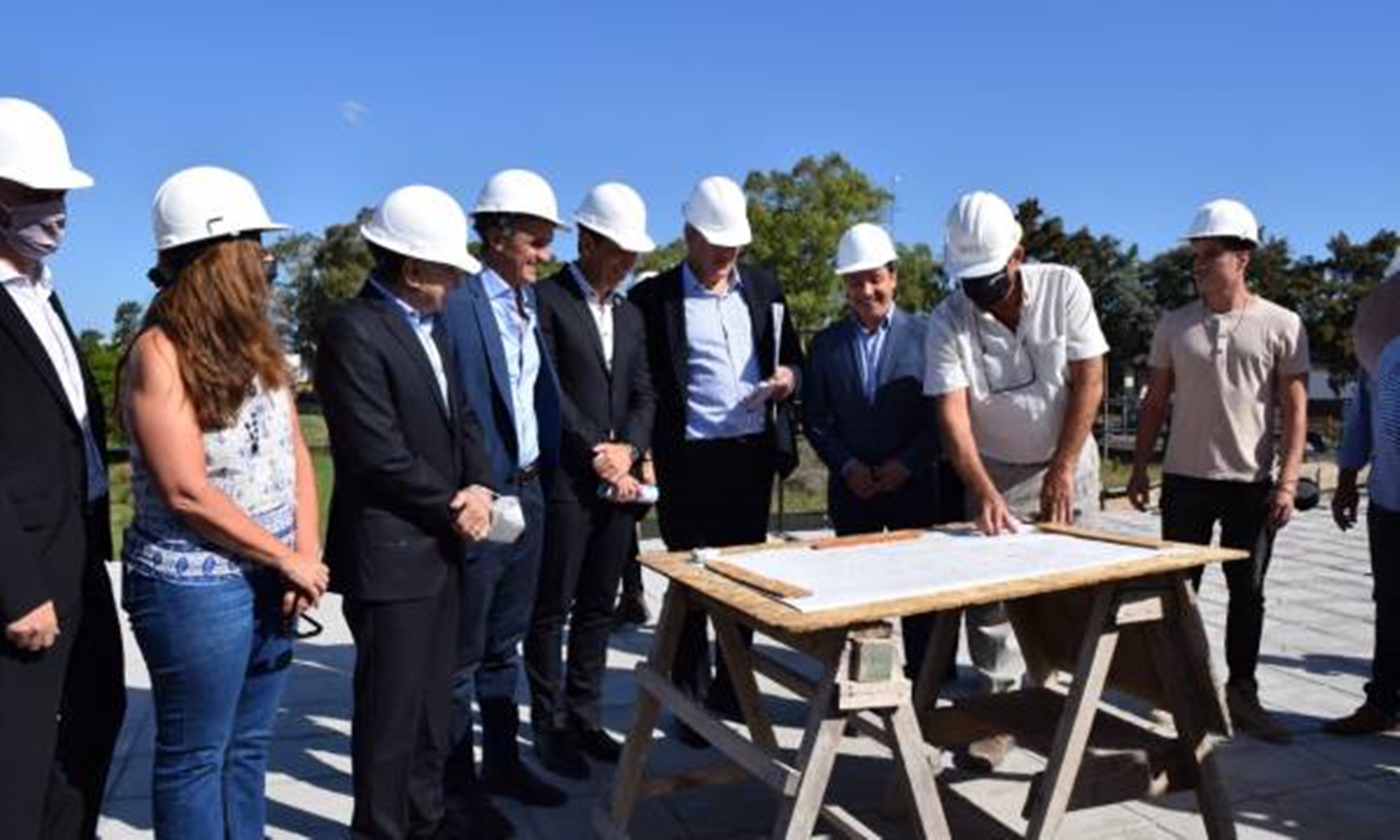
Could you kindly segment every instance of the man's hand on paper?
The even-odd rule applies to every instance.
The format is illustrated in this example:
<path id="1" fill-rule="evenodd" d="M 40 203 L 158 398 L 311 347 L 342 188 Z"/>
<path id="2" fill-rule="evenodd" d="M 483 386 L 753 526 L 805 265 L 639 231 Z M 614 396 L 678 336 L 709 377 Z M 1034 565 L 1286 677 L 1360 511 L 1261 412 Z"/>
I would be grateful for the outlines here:
<path id="1" fill-rule="evenodd" d="M 1021 530 L 1019 521 L 1010 513 L 1003 497 L 994 490 L 978 499 L 978 509 L 977 526 L 986 536 L 996 536 L 1004 533 L 1009 534 L 1016 533 Z"/>

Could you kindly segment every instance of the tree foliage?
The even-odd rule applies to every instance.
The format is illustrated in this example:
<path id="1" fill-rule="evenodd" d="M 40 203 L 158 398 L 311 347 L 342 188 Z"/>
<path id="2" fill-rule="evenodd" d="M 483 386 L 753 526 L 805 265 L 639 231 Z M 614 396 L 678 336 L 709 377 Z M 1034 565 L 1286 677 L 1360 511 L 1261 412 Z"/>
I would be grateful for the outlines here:
<path id="1" fill-rule="evenodd" d="M 754 240 L 747 250 L 748 258 L 776 271 L 784 287 L 789 309 L 800 331 L 815 330 L 842 310 L 841 287 L 832 265 L 839 238 L 846 229 L 857 222 L 880 220 L 894 196 L 871 182 L 868 177 L 840 155 L 832 153 L 820 158 L 802 157 L 790 171 L 750 172 L 744 182 Z"/>
<path id="2" fill-rule="evenodd" d="M 317 337 L 329 313 L 337 303 L 356 294 L 372 269 L 372 260 L 367 247 L 359 234 L 359 228 L 372 217 L 372 208 L 362 208 L 353 222 L 330 225 L 320 237 L 303 233 L 282 238 L 271 246 L 282 266 L 283 285 L 280 291 L 278 311 L 283 322 L 281 332 L 294 351 L 302 355 L 304 364 L 309 370 L 314 364 Z"/>

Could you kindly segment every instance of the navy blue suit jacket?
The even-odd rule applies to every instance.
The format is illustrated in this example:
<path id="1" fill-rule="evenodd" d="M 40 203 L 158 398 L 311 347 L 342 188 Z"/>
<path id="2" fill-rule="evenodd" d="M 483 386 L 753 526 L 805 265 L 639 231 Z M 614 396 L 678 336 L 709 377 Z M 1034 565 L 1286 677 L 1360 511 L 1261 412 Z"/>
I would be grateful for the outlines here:
<path id="1" fill-rule="evenodd" d="M 474 412 L 482 428 L 495 488 L 502 491 L 511 474 L 519 468 L 519 446 L 515 431 L 513 403 L 501 336 L 491 307 L 479 278 L 470 275 L 460 287 L 449 294 L 443 320 L 451 345 L 463 398 Z M 538 426 L 541 471 L 548 473 L 559 463 L 560 432 L 560 408 L 558 380 L 546 345 L 537 328 L 535 336 L 540 356 L 540 370 L 535 384 L 534 405 Z M 524 291 L 539 312 L 534 289 L 527 287 Z"/>
<path id="2" fill-rule="evenodd" d="M 923 395 L 926 320 L 895 308 L 878 363 L 878 383 L 874 403 L 867 402 L 861 381 L 855 320 L 849 316 L 821 330 L 811 342 L 804 379 L 802 405 L 807 437 L 830 472 L 829 488 L 834 495 L 847 492 L 839 471 L 850 458 L 874 467 L 890 458 L 898 458 L 911 473 L 911 482 L 930 481 L 939 452 L 939 437 L 933 398 Z"/>

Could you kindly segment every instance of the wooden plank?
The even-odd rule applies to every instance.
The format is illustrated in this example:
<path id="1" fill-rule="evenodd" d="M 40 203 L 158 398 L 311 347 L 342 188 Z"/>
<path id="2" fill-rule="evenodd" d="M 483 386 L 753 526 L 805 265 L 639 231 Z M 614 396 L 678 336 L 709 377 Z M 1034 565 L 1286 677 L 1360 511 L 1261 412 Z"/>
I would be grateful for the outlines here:
<path id="1" fill-rule="evenodd" d="M 846 629 L 854 625 L 922 613 L 1015 599 L 1190 569 L 1206 564 L 1239 558 L 1245 555 L 1235 550 L 1196 546 L 1187 551 L 1102 566 L 1086 570 L 1071 570 L 1043 576 L 966 587 L 944 592 L 893 599 L 864 605 L 805 613 L 752 588 L 691 562 L 689 553 L 648 553 L 641 555 L 642 564 L 667 577 L 680 582 L 705 597 L 735 609 L 745 617 L 744 622 L 764 632 L 805 633 L 820 630 Z M 767 550 L 773 546 L 755 546 L 750 550 Z"/>
<path id="2" fill-rule="evenodd" d="M 864 545 L 874 545 L 908 541 L 921 537 L 926 531 L 922 529 L 904 529 L 887 532 L 818 538 L 809 543 L 810 548 L 816 550 L 839 548 Z"/>
<path id="3" fill-rule="evenodd" d="M 726 762 L 698 769 L 661 777 L 651 777 L 644 780 L 639 789 L 638 798 L 649 798 L 701 787 L 729 784 L 750 779 L 748 772 L 742 766 Z"/>
<path id="4" fill-rule="evenodd" d="M 902 703 L 887 715 L 886 722 L 895 744 L 894 751 L 900 768 L 901 784 L 907 806 L 914 815 L 919 836 L 926 838 L 944 838 L 950 835 L 936 780 L 939 758 L 938 750 L 930 750 L 922 736 L 912 708 L 908 703 Z"/>
<path id="5" fill-rule="evenodd" d="M 771 596 L 781 598 L 795 598 L 810 597 L 813 592 L 780 580 L 760 574 L 749 569 L 723 560 L 712 560 L 705 563 L 707 569 Z"/>
<path id="6" fill-rule="evenodd" d="M 703 706 L 660 675 L 640 665 L 635 675 L 639 685 L 658 699 L 665 707 L 708 740 L 711 745 L 743 768 L 747 773 L 785 796 L 793 796 L 798 786 L 798 774 L 775 757 L 713 718 Z"/>
<path id="7" fill-rule="evenodd" d="M 944 680 L 947 661 L 954 656 L 958 645 L 963 613 L 962 609 L 949 609 L 936 614 L 932 632 L 924 655 L 923 662 L 919 663 L 914 685 L 913 705 L 916 712 L 933 707 L 937 701 L 939 687 Z"/>
<path id="8" fill-rule="evenodd" d="M 632 726 L 628 733 L 613 781 L 610 816 L 617 829 L 624 832 L 634 810 L 646 757 L 660 713 L 660 700 L 638 685 L 636 707 Z M 652 646 L 646 665 L 638 664 L 638 669 L 649 668 L 658 673 L 669 673 L 677 645 L 689 607 L 685 589 L 679 585 L 667 589 Z"/>
<path id="9" fill-rule="evenodd" d="M 785 796 L 771 834 L 772 838 L 809 838 L 813 833 L 843 734 L 845 718 L 835 713 L 836 678 L 840 670 L 846 666 L 847 653 L 843 651 L 835 660 L 824 663 L 824 672 L 812 701 L 803 737 L 795 764 L 801 770 L 797 789 Z"/>
<path id="10" fill-rule="evenodd" d="M 1114 603 L 1114 586 L 1106 585 L 1098 588 L 1082 644 L 1079 665 L 1075 670 L 1074 681 L 1064 713 L 1060 719 L 1045 776 L 1045 785 L 1032 810 L 1027 832 L 1027 838 L 1051 837 L 1055 834 L 1065 813 L 1117 643 L 1118 631 L 1110 625 L 1110 612 Z"/>
<path id="11" fill-rule="evenodd" d="M 1195 795 L 1208 836 L 1215 840 L 1233 840 L 1236 834 L 1228 792 L 1218 765 L 1208 733 L 1208 727 L 1215 717 L 1224 715 L 1218 692 L 1211 681 L 1202 691 L 1201 680 L 1209 681 L 1208 649 L 1201 646 L 1192 634 L 1199 630 L 1199 614 L 1195 608 L 1194 593 L 1183 575 L 1177 583 L 1176 601 L 1169 620 L 1156 626 L 1150 638 L 1156 665 L 1167 692 L 1169 708 L 1173 715 L 1181 757 L 1196 771 Z"/>
<path id="12" fill-rule="evenodd" d="M 777 754 L 778 746 L 770 720 L 761 702 L 756 682 L 753 659 L 749 646 L 745 644 L 734 620 L 728 615 L 716 612 L 711 614 L 711 620 L 715 627 L 719 645 L 728 668 L 732 684 L 753 741 L 768 752 Z"/>

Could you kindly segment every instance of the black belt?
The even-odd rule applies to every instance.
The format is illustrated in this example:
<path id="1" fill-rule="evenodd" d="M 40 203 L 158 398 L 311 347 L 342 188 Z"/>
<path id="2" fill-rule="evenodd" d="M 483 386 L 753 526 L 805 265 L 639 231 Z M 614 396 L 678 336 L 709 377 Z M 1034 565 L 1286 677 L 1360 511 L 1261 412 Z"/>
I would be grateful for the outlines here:
<path id="1" fill-rule="evenodd" d="M 509 475 L 507 479 L 508 483 L 515 485 L 520 486 L 530 483 L 538 479 L 540 470 L 539 472 L 538 460 L 530 464 L 520 468 Z"/>

